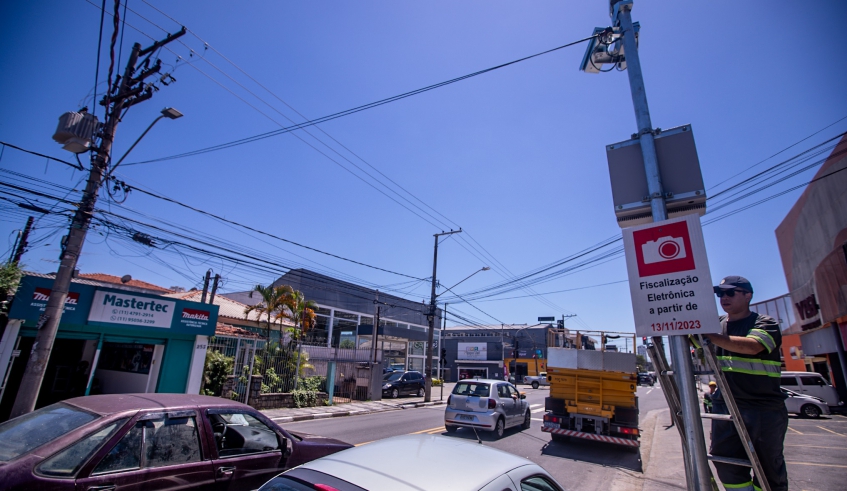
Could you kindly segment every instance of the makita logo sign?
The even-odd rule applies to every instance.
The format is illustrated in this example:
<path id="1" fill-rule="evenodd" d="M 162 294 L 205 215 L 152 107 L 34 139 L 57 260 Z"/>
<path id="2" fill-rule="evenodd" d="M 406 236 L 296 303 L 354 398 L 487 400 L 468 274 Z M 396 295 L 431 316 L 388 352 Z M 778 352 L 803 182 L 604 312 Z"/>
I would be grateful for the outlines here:
<path id="1" fill-rule="evenodd" d="M 37 287 L 34 291 L 32 297 L 34 301 L 44 302 L 48 301 L 50 297 L 51 291 L 50 289 Z M 78 305 L 79 297 L 79 293 L 75 292 L 69 292 L 65 300 L 65 304 L 70 305 Z"/>
<path id="2" fill-rule="evenodd" d="M 184 308 L 182 312 L 182 319 L 191 319 L 196 320 L 209 321 L 210 315 L 209 311 L 204 311 L 186 308 Z"/>

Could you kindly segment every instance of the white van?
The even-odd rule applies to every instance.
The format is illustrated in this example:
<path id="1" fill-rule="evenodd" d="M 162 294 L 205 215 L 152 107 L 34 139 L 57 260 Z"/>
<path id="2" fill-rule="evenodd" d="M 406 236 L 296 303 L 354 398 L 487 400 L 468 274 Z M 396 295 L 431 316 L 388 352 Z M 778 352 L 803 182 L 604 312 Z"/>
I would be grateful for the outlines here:
<path id="1" fill-rule="evenodd" d="M 781 386 L 792 391 L 809 396 L 817 397 L 825 401 L 829 407 L 835 407 L 843 406 L 844 402 L 840 400 L 839 396 L 835 388 L 828 383 L 821 374 L 814 372 L 781 372 Z"/>

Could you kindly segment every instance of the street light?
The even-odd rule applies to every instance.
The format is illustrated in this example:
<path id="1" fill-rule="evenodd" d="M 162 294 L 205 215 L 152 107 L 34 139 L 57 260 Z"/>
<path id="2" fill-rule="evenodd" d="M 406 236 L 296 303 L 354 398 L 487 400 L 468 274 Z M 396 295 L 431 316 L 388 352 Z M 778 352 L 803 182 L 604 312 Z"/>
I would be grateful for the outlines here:
<path id="1" fill-rule="evenodd" d="M 163 118 L 166 118 L 174 120 L 183 117 L 182 113 L 174 108 L 169 107 L 163 109 L 160 116 L 156 118 L 129 148 L 126 152 L 112 168 L 109 172 L 109 174 L 113 173 L 114 171 L 127 156 L 156 123 Z"/>
<path id="2" fill-rule="evenodd" d="M 473 276 L 478 273 L 483 271 L 487 271 L 491 269 L 490 267 L 486 266 L 485 266 L 481 268 L 481 269 L 474 272 L 468 276 L 451 287 L 450 288 L 446 288 L 445 292 L 443 292 L 440 294 L 436 295 L 436 299 L 437 298 L 447 291 L 451 291 L 452 293 L 452 288 L 456 287 L 460 284 Z"/>

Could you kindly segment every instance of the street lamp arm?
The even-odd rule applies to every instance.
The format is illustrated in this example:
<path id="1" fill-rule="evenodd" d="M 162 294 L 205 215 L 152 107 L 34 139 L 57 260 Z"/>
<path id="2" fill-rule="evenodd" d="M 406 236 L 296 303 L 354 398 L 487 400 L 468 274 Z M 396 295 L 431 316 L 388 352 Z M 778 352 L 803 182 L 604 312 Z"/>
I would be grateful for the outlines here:
<path id="1" fill-rule="evenodd" d="M 486 266 L 485 266 L 480 269 L 474 272 L 465 278 L 454 285 L 450 288 L 446 288 L 447 291 L 450 291 L 455 294 L 455 292 L 453 292 L 451 288 L 454 288 L 476 274 L 483 271 L 487 271 L 491 269 L 490 267 Z M 440 293 L 442 294 L 437 294 L 436 297 L 437 298 L 443 294 L 444 292 Z M 457 296 L 458 298 L 458 294 L 456 294 Z"/>
<path id="2" fill-rule="evenodd" d="M 458 298 L 483 314 L 501 324 L 506 324 L 482 310 L 477 307 L 470 302 L 466 300 L 458 294 L 454 292 L 449 288 L 445 288 L 452 293 Z"/>
<path id="3" fill-rule="evenodd" d="M 170 119 L 177 119 L 183 116 L 181 112 L 173 108 L 166 108 L 161 111 L 161 115 L 156 118 L 144 131 L 117 162 L 108 173 L 110 176 L 114 171 L 135 147 L 158 121 L 166 117 Z"/>

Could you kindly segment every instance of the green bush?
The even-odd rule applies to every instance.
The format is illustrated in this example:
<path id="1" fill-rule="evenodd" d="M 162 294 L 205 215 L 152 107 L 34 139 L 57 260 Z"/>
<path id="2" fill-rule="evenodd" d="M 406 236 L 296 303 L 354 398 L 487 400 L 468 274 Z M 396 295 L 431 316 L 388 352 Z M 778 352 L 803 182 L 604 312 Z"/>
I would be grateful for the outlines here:
<path id="1" fill-rule="evenodd" d="M 232 357 L 228 357 L 217 351 L 211 350 L 207 350 L 204 368 L 204 374 L 203 385 L 201 393 L 205 395 L 220 396 L 225 382 L 228 376 L 232 374 L 234 361 Z"/>
<path id="2" fill-rule="evenodd" d="M 439 386 L 443 385 L 443 380 L 437 378 L 433 378 L 432 381 L 432 386 Z"/>

